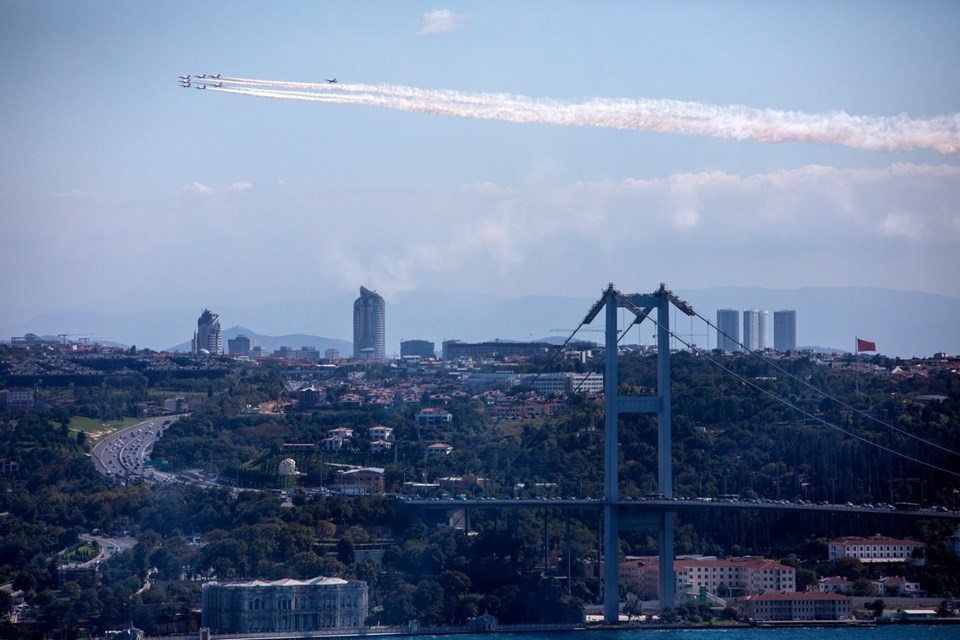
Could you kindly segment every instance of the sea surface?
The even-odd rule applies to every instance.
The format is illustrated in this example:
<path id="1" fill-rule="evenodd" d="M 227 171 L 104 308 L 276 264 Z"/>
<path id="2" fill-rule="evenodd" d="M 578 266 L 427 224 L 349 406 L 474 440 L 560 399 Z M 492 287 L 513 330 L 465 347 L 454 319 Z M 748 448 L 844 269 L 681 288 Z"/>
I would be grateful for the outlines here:
<path id="1" fill-rule="evenodd" d="M 547 632 L 472 634 L 452 636 L 458 640 L 551 640 L 559 638 L 573 640 L 826 640 L 835 638 L 845 640 L 960 640 L 960 625 L 893 624 L 871 627 L 831 628 L 761 628 L 641 630 L 643 629 L 561 632 Z M 439 640 L 451 640 L 451 636 L 432 636 L 422 635 L 416 639 L 435 638 Z"/>

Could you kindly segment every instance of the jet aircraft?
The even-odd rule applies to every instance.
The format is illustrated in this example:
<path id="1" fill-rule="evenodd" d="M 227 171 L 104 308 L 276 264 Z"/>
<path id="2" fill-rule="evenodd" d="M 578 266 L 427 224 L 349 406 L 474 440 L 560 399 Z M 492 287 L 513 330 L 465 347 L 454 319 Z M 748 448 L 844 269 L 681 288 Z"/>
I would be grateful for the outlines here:
<path id="1" fill-rule="evenodd" d="M 328 83 L 336 83 L 339 81 L 335 78 L 327 78 L 326 81 Z"/>

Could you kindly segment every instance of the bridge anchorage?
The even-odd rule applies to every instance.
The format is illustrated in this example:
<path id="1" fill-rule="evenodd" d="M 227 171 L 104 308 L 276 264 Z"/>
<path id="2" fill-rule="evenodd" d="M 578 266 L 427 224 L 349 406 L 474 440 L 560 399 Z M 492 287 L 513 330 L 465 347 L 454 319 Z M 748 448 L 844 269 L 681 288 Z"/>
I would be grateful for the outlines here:
<path id="1" fill-rule="evenodd" d="M 637 513 L 629 513 L 618 502 L 618 416 L 623 413 L 656 413 L 658 417 L 658 493 L 668 500 L 673 497 L 670 362 L 670 305 L 674 306 L 688 316 L 694 315 L 694 310 L 689 304 L 678 298 L 662 284 L 658 290 L 650 294 L 622 294 L 611 283 L 585 317 L 583 324 L 589 324 L 605 309 L 604 430 L 604 495 L 603 500 L 604 530 L 603 534 L 604 568 L 603 602 L 605 622 L 616 623 L 619 619 L 619 575 L 618 542 L 620 529 L 657 532 L 659 541 L 659 586 L 662 606 L 671 607 L 675 606 L 674 555 L 674 510 L 668 507 Z M 657 393 L 653 396 L 626 397 L 618 395 L 618 309 L 624 309 L 634 315 L 633 323 L 638 324 L 657 310 Z"/>

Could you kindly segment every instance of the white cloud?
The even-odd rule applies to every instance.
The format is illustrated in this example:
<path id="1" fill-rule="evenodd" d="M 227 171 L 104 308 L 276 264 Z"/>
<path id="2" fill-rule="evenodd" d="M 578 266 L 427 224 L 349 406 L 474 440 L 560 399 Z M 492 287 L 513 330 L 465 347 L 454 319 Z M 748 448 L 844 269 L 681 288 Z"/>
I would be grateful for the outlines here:
<path id="1" fill-rule="evenodd" d="M 611 281 L 641 288 L 665 281 L 678 290 L 737 284 L 783 288 L 829 284 L 919 289 L 960 297 L 960 253 L 960 167 L 907 164 L 866 170 L 813 166 L 744 176 L 718 171 L 678 174 L 655 179 L 583 180 L 562 184 L 477 182 L 441 191 L 434 188 L 351 189 L 298 183 L 297 188 L 249 189 L 241 199 L 199 183 L 187 184 L 179 193 L 198 195 L 149 201 L 43 199 L 18 203 L 0 242 L 0 263 L 13 273 L 30 275 L 42 291 L 69 303 L 78 285 L 61 277 L 74 268 L 76 281 L 116 281 L 117 295 L 149 289 L 157 295 L 179 295 L 178 283 L 193 281 L 200 270 L 227 296 L 267 290 L 274 299 L 302 297 L 305 279 L 318 292 L 368 286 L 388 295 L 429 288 L 515 295 L 539 292 L 573 295 L 598 290 Z M 40 260 L 34 246 L 52 247 Z M 176 260 L 170 260 L 170 246 L 176 246 Z M 128 277 L 135 262 L 137 280 Z"/>
<path id="2" fill-rule="evenodd" d="M 248 181 L 237 181 L 232 184 L 230 188 L 231 191 L 244 191 L 252 188 L 253 184 Z"/>
<path id="3" fill-rule="evenodd" d="M 423 16 L 416 32 L 416 36 L 423 36 L 454 31 L 466 22 L 466 17 L 458 15 L 447 9 L 440 9 L 426 12 Z"/>
<path id="4" fill-rule="evenodd" d="M 215 190 L 197 181 L 190 184 L 182 186 L 178 191 L 179 194 L 193 194 L 207 196 L 211 196 L 215 194 Z"/>

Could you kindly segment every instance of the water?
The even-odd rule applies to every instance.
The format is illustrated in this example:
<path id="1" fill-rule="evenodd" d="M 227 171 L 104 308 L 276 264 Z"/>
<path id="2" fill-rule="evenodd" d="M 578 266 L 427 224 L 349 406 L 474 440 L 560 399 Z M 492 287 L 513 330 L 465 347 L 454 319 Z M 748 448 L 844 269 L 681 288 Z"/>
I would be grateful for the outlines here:
<path id="1" fill-rule="evenodd" d="M 825 640 L 834 638 L 845 640 L 960 640 L 960 625 L 891 624 L 872 627 L 828 628 L 764 628 L 644 630 L 618 630 L 562 632 L 536 632 L 517 634 L 472 634 L 452 636 L 417 636 L 418 640 L 426 638 L 466 640 L 551 640 L 568 638 L 572 640 Z"/>

